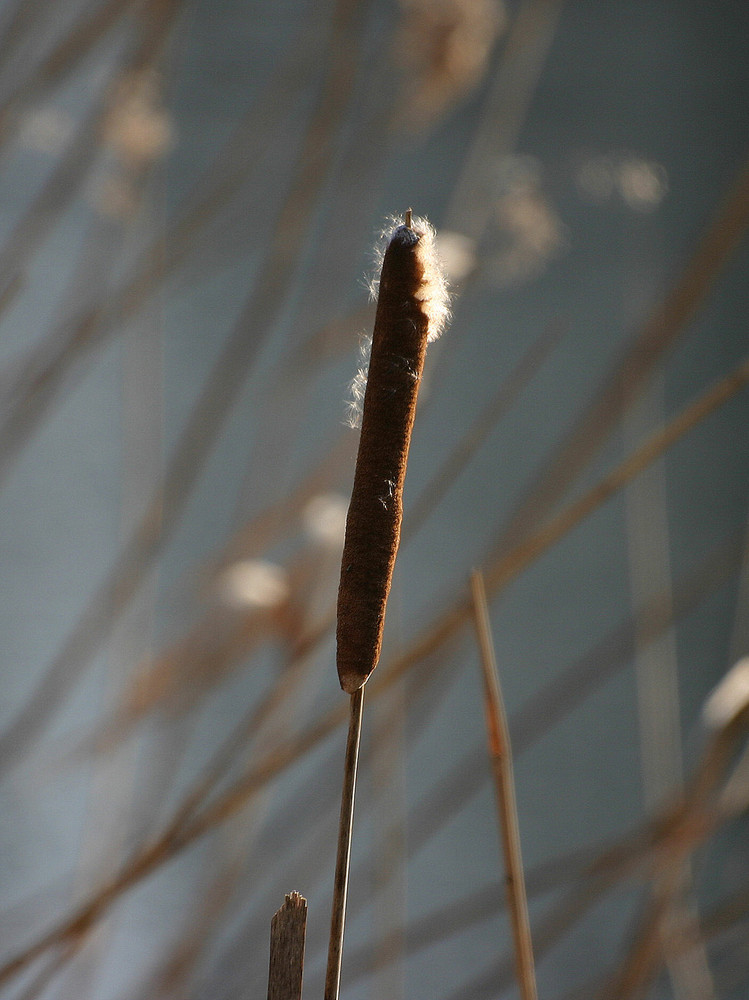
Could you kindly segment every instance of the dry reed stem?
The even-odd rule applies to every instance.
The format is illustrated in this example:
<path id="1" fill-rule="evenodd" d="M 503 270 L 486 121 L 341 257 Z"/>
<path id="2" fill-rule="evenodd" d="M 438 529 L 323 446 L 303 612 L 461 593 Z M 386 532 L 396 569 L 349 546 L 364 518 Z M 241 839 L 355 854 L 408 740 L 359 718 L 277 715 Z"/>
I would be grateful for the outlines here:
<path id="1" fill-rule="evenodd" d="M 590 985 L 586 990 L 585 995 L 607 998 L 618 995 L 629 997 L 640 996 L 648 987 L 658 970 L 660 959 L 656 945 L 659 934 L 658 918 L 663 916 L 671 902 L 660 895 L 654 895 L 643 917 L 642 923 L 626 964 L 612 971 L 605 986 L 599 983 L 594 990 Z M 708 941 L 734 927 L 745 917 L 749 908 L 749 889 L 744 886 L 717 904 L 705 914 L 700 926 L 701 940 Z M 673 937 L 669 944 L 670 950 L 675 954 L 685 953 L 694 947 L 694 940 L 690 936 Z"/>
<path id="2" fill-rule="evenodd" d="M 353 822 L 356 781 L 364 698 L 364 684 L 350 695 L 350 714 L 345 756 L 343 787 L 342 792 L 330 932 L 324 994 L 324 1000 L 337 1000 L 339 992 L 345 921 Z"/>
<path id="3" fill-rule="evenodd" d="M 424 727 L 428 725 L 434 714 L 434 702 L 441 699 L 447 692 L 450 682 L 448 664 L 444 663 L 439 670 L 431 663 L 428 679 L 410 678 L 409 690 L 405 697 L 408 701 L 410 710 L 409 723 L 406 736 L 409 742 L 418 739 Z M 388 882 L 397 879 L 398 869 L 391 866 L 386 872 L 370 855 L 361 860 L 351 874 L 358 884 L 370 884 L 386 878 Z M 384 709 L 383 721 L 378 727 L 374 738 L 377 745 L 377 733 L 388 732 L 394 726 L 399 726 L 399 711 L 387 706 L 392 704 L 392 699 L 381 699 L 377 706 Z M 384 845 L 393 845 L 394 852 L 399 852 L 404 835 L 403 819 L 399 818 L 386 829 L 380 839 Z M 357 915 L 366 903 L 364 897 L 358 896 L 358 909 L 349 909 L 349 914 Z M 371 812 L 378 810 L 376 803 L 370 798 L 368 804 Z M 402 846 L 410 853 L 410 837 Z M 376 823 L 382 818 L 377 816 Z M 388 724 L 388 717 L 393 721 Z"/>
<path id="4" fill-rule="evenodd" d="M 286 703 L 292 701 L 299 690 L 303 676 L 313 664 L 301 659 L 283 672 L 260 701 L 252 706 L 236 725 L 231 733 L 204 768 L 188 794 L 183 797 L 181 804 L 172 817 L 168 829 L 176 833 L 187 825 L 196 816 L 210 794 L 236 760 L 239 753 L 247 748 L 263 726 L 272 716 L 274 712 L 280 715 Z"/>
<path id="5" fill-rule="evenodd" d="M 606 984 L 601 991 L 601 1000 L 639 1000 L 647 986 L 661 967 L 673 954 L 676 938 L 670 941 L 665 936 L 666 925 L 670 915 L 674 913 L 684 873 L 679 864 L 670 864 L 661 868 L 655 878 L 646 907 L 625 965 L 614 977 L 614 984 Z M 687 948 L 681 948 L 680 953 L 685 955 Z"/>
<path id="6" fill-rule="evenodd" d="M 489 0 L 453 0 L 447 3 L 434 4 L 429 0 L 411 0 L 401 4 L 401 13 L 393 44 L 393 54 L 401 72 L 401 98 L 395 121 L 412 135 L 429 129 L 463 98 L 476 88 L 486 75 L 488 63 L 505 22 L 504 6 Z"/>
<path id="7" fill-rule="evenodd" d="M 165 953 L 138 992 L 130 991 L 129 1000 L 135 1000 L 136 995 L 153 1000 L 158 996 L 171 997 L 189 995 L 190 980 L 204 957 L 206 947 L 211 945 L 227 922 L 231 920 L 230 904 L 240 898 L 242 879 L 247 874 L 251 851 L 247 846 L 244 850 L 235 850 L 233 859 L 222 861 L 220 870 L 211 876 L 211 881 L 195 909 L 190 914 L 175 945 Z M 243 939 L 243 950 L 246 955 L 248 942 L 261 939 L 259 935 Z M 258 899 L 252 894 L 253 904 L 258 904 Z M 223 844 L 217 853 L 222 854 Z"/>
<path id="8" fill-rule="evenodd" d="M 633 618 L 628 618 L 612 629 L 581 658 L 561 670 L 557 676 L 534 694 L 513 718 L 516 753 L 521 753 L 568 715 L 570 711 L 597 688 L 630 663 L 635 650 Z M 652 640 L 697 608 L 704 598 L 716 589 L 737 570 L 741 559 L 741 533 L 734 533 L 680 580 L 673 588 L 673 603 L 664 599 L 665 595 L 657 595 L 640 609 L 641 638 Z"/>
<path id="9" fill-rule="evenodd" d="M 164 789 L 156 789 L 169 767 L 170 754 L 164 752 L 168 734 L 161 729 L 150 748 L 157 766 L 147 772 L 148 781 L 139 773 L 142 757 L 135 740 L 120 748 L 118 753 L 99 757 L 91 766 L 88 791 L 71 893 L 74 899 L 87 894 L 121 864 L 131 844 L 139 842 L 142 835 L 137 822 L 138 809 L 145 811 L 148 799 Z M 161 453 L 161 383 L 160 344 L 148 323 L 123 332 L 122 379 L 122 444 L 124 485 L 120 517 L 123 535 L 140 513 L 140 504 L 149 498 L 152 482 L 159 474 Z M 105 713 L 117 702 L 120 684 L 132 674 L 148 646 L 152 631 L 155 595 L 153 582 L 148 582 L 116 632 L 107 659 L 101 706 Z M 87 942 L 59 990 L 70 996 L 90 995 L 101 960 L 110 950 L 116 920 L 105 922 Z M 154 222 L 148 217 L 140 223 L 148 229 Z"/>
<path id="10" fill-rule="evenodd" d="M 653 642 L 642 634 L 640 615 L 636 610 L 634 619 L 635 631 L 634 669 L 636 682 L 642 780 L 645 807 L 648 812 L 665 800 L 677 796 L 683 782 L 683 769 L 678 668 L 674 630 L 663 631 L 659 641 Z M 706 950 L 701 935 L 691 865 L 685 861 L 682 865 L 667 869 L 657 877 L 651 889 L 652 896 L 664 901 L 654 942 L 659 941 L 675 1000 L 715 1000 L 715 991 Z M 630 586 L 636 608 L 646 606 L 648 597 L 659 592 L 666 604 L 666 614 L 672 612 L 671 573 L 663 462 L 658 460 L 625 490 L 625 498 Z M 652 386 L 648 386 L 624 417 L 625 438 L 635 444 L 663 414 L 663 379 L 657 376 Z M 676 950 L 675 943 L 688 937 L 692 942 L 692 948 Z"/>
<path id="11" fill-rule="evenodd" d="M 295 881 L 309 878 L 309 872 L 320 873 L 319 860 L 330 846 L 329 807 L 335 807 L 337 816 L 340 806 L 340 793 L 336 794 L 334 803 L 329 785 L 325 783 L 319 790 L 307 789 L 303 798 L 296 798 L 286 806 L 284 812 L 276 815 L 273 825 L 265 831 L 263 844 L 258 846 L 257 857 L 266 857 L 269 852 L 282 861 L 284 877 Z M 246 942 L 257 938 L 264 931 L 263 918 L 256 913 L 268 912 L 274 901 L 266 896 L 256 900 L 255 916 L 250 918 L 236 934 L 233 942 L 226 951 L 215 960 L 215 967 L 225 981 L 227 968 L 241 968 L 246 951 Z M 364 857 L 357 867 L 352 867 L 349 879 L 365 885 L 377 879 L 377 864 L 369 857 Z M 307 947 L 308 954 L 317 955 L 328 947 L 328 929 L 317 922 L 311 926 Z M 409 738 L 416 738 L 431 716 L 422 698 L 409 730 Z M 299 814 L 306 814 L 315 815 L 314 825 L 302 842 L 293 837 L 294 824 Z M 390 732 L 393 727 L 386 721 L 398 712 L 385 702 L 385 714 L 377 731 Z M 397 834 L 392 826 L 383 834 L 383 844 L 390 844 L 399 839 L 402 832 L 399 822 Z M 360 911 L 367 901 L 360 894 L 357 898 L 358 907 L 352 910 L 351 899 L 347 904 L 347 920 Z M 334 760 L 326 759 L 320 765 L 321 771 L 329 773 Z M 351 981 L 350 959 L 347 951 L 347 982 Z M 389 880 L 398 878 L 396 872 L 391 868 L 386 872 Z M 315 895 L 314 884 L 306 884 L 308 894 Z M 434 684 L 426 688 L 427 695 L 433 695 Z M 377 805 L 369 801 L 370 812 L 377 810 Z M 227 998 L 232 995 L 230 987 L 223 995 Z M 438 677 L 446 677 L 444 670 Z"/>
<path id="12" fill-rule="evenodd" d="M 18 45 L 27 41 L 38 23 L 37 19 L 41 11 L 45 6 L 41 0 L 19 0 L 12 13 L 7 20 L 0 41 L 0 60 L 3 65 L 7 65 L 12 57 L 17 54 Z"/>
<path id="13" fill-rule="evenodd" d="M 172 819 L 158 838 L 147 844 L 105 885 L 33 944 L 0 967 L 0 985 L 24 969 L 39 956 L 51 948 L 82 938 L 120 896 L 213 827 L 212 808 L 207 809 L 205 814 L 195 816 L 196 810 L 212 789 L 216 772 L 231 760 L 232 748 L 242 735 L 242 725 L 239 725 L 232 741 L 219 751 L 213 772 L 207 772 L 201 777 L 176 811 Z M 271 751 L 261 764 L 258 780 L 250 795 L 259 790 L 273 777 L 321 741 L 323 734 L 316 728 L 309 743 L 297 743 L 290 758 L 287 752 Z M 266 703 L 253 710 L 255 720 L 264 719 L 272 706 L 277 706 L 283 698 L 298 690 L 297 679 L 293 673 L 285 675 L 282 691 L 275 687 L 268 697 L 272 705 Z M 327 721 L 325 736 L 335 730 L 345 716 L 344 705 L 341 711 L 332 713 Z M 232 805 L 242 806 L 234 797 Z M 231 808 L 231 815 L 238 810 Z"/>
<path id="14" fill-rule="evenodd" d="M 629 662 L 633 649 L 633 622 L 629 619 L 612 631 L 581 660 L 568 668 L 534 697 L 517 716 L 518 750 L 524 750 L 555 724 L 595 687 Z M 640 610 L 643 635 L 653 638 L 669 624 L 691 611 L 703 597 L 735 569 L 741 557 L 740 536 L 731 536 L 730 540 L 718 547 L 675 587 L 673 604 L 657 596 Z M 476 790 L 481 754 L 478 750 L 469 754 L 449 778 L 441 783 L 435 793 L 417 807 L 411 825 L 414 831 L 409 840 L 409 853 L 415 853 Z M 351 965 L 362 967 L 362 956 L 356 954 Z M 580 905 L 593 896 L 586 892 Z"/>
<path id="15" fill-rule="evenodd" d="M 647 809 L 676 792 L 683 780 L 682 742 L 679 722 L 680 704 L 674 633 L 665 633 L 656 644 L 641 635 L 639 613 L 636 609 L 634 621 L 636 646 L 634 659 L 639 729 L 641 780 Z M 635 609 L 645 606 L 654 593 L 660 593 L 664 601 L 670 604 L 671 559 L 669 549 L 669 527 L 667 518 L 665 474 L 662 460 L 657 460 L 624 490 L 625 508 L 625 531 L 629 585 Z M 658 375 L 651 386 L 646 388 L 624 417 L 623 428 L 628 450 L 639 443 L 654 425 L 662 423 L 664 414 L 662 378 Z"/>
<path id="16" fill-rule="evenodd" d="M 44 965 L 19 994 L 15 996 L 13 1000 L 35 1000 L 45 993 L 49 985 L 59 974 L 76 956 L 79 950 L 77 943 L 73 943 L 62 949 Z"/>
<path id="17" fill-rule="evenodd" d="M 117 258 L 118 245 L 123 239 L 123 232 L 109 220 L 97 216 L 90 224 L 80 246 L 78 257 L 57 309 L 58 314 L 66 316 L 72 307 L 76 318 L 54 326 L 41 343 L 15 362 L 12 374 L 2 389 L 2 420 L 0 424 L 0 488 L 4 484 L 16 461 L 59 393 L 60 383 L 58 377 L 70 363 L 88 350 L 98 322 L 97 294 L 107 286 Z"/>
<path id="18" fill-rule="evenodd" d="M 711 413 L 726 402 L 749 382 L 749 360 L 745 360 L 726 376 L 711 386 L 696 400 L 673 419 L 655 432 L 627 459 L 622 462 L 589 491 L 554 518 L 534 536 L 504 559 L 500 559 L 489 568 L 488 577 L 490 589 L 502 588 L 517 571 L 517 564 L 525 565 L 547 549 L 642 471 Z"/>
<path id="19" fill-rule="evenodd" d="M 518 983 L 522 1000 L 537 1000 L 534 960 L 519 831 L 510 736 L 498 674 L 490 625 L 483 576 L 478 569 L 470 575 L 476 628 L 480 649 L 480 660 L 484 685 L 485 710 L 489 751 L 495 783 L 505 869 L 505 887 L 513 936 Z"/>

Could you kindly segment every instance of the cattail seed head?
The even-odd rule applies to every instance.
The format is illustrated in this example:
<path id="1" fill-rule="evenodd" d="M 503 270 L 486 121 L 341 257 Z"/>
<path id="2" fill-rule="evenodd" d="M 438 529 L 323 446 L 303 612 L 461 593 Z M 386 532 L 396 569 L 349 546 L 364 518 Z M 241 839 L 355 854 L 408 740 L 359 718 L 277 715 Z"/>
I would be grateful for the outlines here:
<path id="1" fill-rule="evenodd" d="M 427 343 L 439 336 L 449 316 L 447 288 L 436 255 L 433 229 L 422 219 L 409 217 L 407 223 L 389 227 L 377 290 L 377 310 L 363 404 L 362 427 L 353 488 L 347 520 L 338 603 L 337 638 L 337 666 L 341 687 L 350 694 L 362 686 L 377 664 L 381 648 L 386 604 L 399 542 L 402 513 L 402 497 L 409 446 Z"/>

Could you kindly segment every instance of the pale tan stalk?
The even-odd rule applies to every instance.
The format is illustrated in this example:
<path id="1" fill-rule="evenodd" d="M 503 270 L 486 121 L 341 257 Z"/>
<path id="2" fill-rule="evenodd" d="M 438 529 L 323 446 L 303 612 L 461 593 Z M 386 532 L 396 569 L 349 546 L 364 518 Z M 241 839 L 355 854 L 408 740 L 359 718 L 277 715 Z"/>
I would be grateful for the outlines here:
<path id="1" fill-rule="evenodd" d="M 537 1000 L 537 994 L 531 935 L 520 842 L 510 739 L 491 635 L 483 575 L 480 570 L 474 570 L 471 577 L 475 624 L 481 653 L 480 660 L 483 674 L 487 732 L 489 751 L 495 782 L 505 868 L 505 880 L 508 908 L 512 929 L 518 982 L 522 1000 Z"/>

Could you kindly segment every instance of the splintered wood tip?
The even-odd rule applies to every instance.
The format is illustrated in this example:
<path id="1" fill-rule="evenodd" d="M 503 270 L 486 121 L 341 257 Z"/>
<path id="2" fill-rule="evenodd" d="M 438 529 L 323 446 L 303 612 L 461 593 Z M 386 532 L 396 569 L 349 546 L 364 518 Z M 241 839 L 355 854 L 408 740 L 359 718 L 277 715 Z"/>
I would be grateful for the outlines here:
<path id="1" fill-rule="evenodd" d="M 412 210 L 410 207 L 405 213 L 404 219 L 404 223 L 407 228 L 410 229 L 412 228 Z"/>
<path id="2" fill-rule="evenodd" d="M 306 899 L 297 892 L 293 891 L 286 895 L 284 903 L 271 919 L 270 956 L 267 1000 L 301 1000 L 302 988 L 306 930 L 307 908 Z"/>

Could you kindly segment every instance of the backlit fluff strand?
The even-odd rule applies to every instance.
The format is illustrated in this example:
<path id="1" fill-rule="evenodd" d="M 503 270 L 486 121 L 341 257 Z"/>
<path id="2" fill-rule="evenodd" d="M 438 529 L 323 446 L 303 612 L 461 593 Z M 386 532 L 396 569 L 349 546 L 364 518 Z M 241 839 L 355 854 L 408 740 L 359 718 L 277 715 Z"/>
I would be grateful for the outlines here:
<path id="1" fill-rule="evenodd" d="M 414 232 L 419 233 L 423 259 L 425 264 L 422 283 L 417 296 L 429 321 L 428 343 L 438 339 L 450 319 L 449 294 L 447 284 L 436 248 L 436 233 L 431 224 L 423 217 L 412 218 L 411 226 Z M 368 364 L 372 341 L 370 336 L 362 334 L 360 342 L 360 365 L 349 387 L 346 422 L 352 428 L 360 427 L 368 374 Z M 377 301 L 382 266 L 387 248 L 395 232 L 404 223 L 396 217 L 389 217 L 379 236 L 374 252 L 373 268 L 367 283 L 371 299 Z"/>

